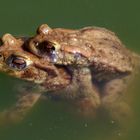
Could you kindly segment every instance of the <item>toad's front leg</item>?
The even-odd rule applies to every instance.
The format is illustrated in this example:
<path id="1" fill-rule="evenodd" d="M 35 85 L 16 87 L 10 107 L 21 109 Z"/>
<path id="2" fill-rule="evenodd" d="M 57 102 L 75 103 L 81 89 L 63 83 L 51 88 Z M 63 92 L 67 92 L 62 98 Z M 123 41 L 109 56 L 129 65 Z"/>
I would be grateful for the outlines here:
<path id="1" fill-rule="evenodd" d="M 94 115 L 95 115 L 96 109 L 99 107 L 100 103 L 100 97 L 97 87 L 93 85 L 92 80 L 91 72 L 89 68 L 85 67 L 84 68 L 80 68 L 74 69 L 73 74 L 72 82 L 72 86 L 76 89 L 77 89 L 76 98 L 76 104 L 78 105 L 79 109 L 79 110 L 83 115 L 88 116 L 89 114 L 89 116 L 93 114 Z"/>
<path id="2" fill-rule="evenodd" d="M 15 123 L 21 121 L 26 115 L 35 104 L 38 100 L 42 94 L 41 92 L 35 92 L 35 91 L 33 92 L 29 91 L 31 92 L 23 91 L 25 92 L 21 94 L 19 98 L 18 96 L 18 101 L 11 107 L 7 109 L 0 113 L 0 125 L 4 124 Z"/>
<path id="3" fill-rule="evenodd" d="M 125 97 L 126 92 L 129 92 L 127 91 L 128 85 L 130 85 L 131 80 L 132 80 L 131 76 L 128 76 L 123 78 L 114 79 L 110 81 L 105 84 L 102 90 L 103 91 L 102 104 L 103 108 L 104 108 L 108 111 L 112 118 L 113 119 L 119 122 L 125 122 L 123 121 L 127 120 L 132 117 L 132 111 L 130 107 L 127 103 Z"/>

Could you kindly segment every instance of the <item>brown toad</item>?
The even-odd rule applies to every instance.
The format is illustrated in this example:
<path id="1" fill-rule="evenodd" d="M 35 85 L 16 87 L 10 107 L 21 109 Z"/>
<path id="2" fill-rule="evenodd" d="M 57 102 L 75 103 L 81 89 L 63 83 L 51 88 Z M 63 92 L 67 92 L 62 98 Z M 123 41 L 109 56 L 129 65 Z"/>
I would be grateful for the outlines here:
<path id="1" fill-rule="evenodd" d="M 11 119 L 23 118 L 26 113 L 36 102 L 42 94 L 43 92 L 48 91 L 47 95 L 49 96 L 71 100 L 75 102 L 79 107 L 82 114 L 89 115 L 93 113 L 98 107 L 102 106 L 110 110 L 110 112 L 114 118 L 119 119 L 121 114 L 125 114 L 126 110 L 128 107 L 121 98 L 122 98 L 122 94 L 128 85 L 129 81 L 134 77 L 137 67 L 139 67 L 139 56 L 125 48 L 115 34 L 105 29 L 101 28 L 90 27 L 77 30 L 71 30 L 58 28 L 54 29 L 49 28 L 47 25 L 43 25 L 37 30 L 37 34 L 35 37 L 27 38 L 16 38 L 9 34 L 5 34 L 2 38 L 2 44 L 0 48 L 1 59 L 0 60 L 0 70 L 20 79 L 25 79 L 23 80 L 29 81 L 27 87 L 36 87 L 35 90 L 25 90 L 24 92 L 15 105 L 11 108 L 3 113 L 3 116 L 6 116 Z"/>
<path id="2" fill-rule="evenodd" d="M 140 64 L 140 57 L 136 54 L 125 47 L 117 36 L 112 32 L 106 29 L 97 27 L 86 27 L 79 30 L 75 30 L 59 28 L 52 29 L 46 24 L 42 24 L 38 29 L 36 35 L 29 40 L 28 50 L 40 58 L 43 58 L 55 65 L 66 66 L 70 72 L 72 76 L 72 83 L 79 83 L 81 89 L 79 89 L 79 93 L 87 94 L 89 100 L 89 95 L 95 95 L 93 102 L 97 104 L 98 96 L 100 97 L 100 101 L 103 106 L 107 106 L 111 110 L 117 106 L 120 108 L 127 108 L 126 106 L 120 107 L 120 104 L 124 104 L 124 102 L 120 101 L 123 96 L 122 95 L 127 88 L 129 84 L 135 76 L 135 74 L 139 72 Z M 124 109 L 117 109 L 123 114 L 122 112 L 125 112 Z M 83 103 L 83 108 L 85 107 L 85 103 Z M 116 112 L 113 114 L 117 115 L 118 111 Z M 84 100 L 81 101 L 84 102 Z"/>
<path id="3" fill-rule="evenodd" d="M 23 38 L 16 38 L 13 36 L 9 34 L 5 34 L 2 38 L 2 44 L 0 47 L 0 71 L 7 73 L 7 74 L 17 78 L 22 79 L 28 82 L 23 85 L 25 89 L 19 89 L 22 93 L 17 102 L 17 103 L 10 108 L 1 113 L 0 118 L 1 119 L 5 119 L 5 121 L 14 121 L 22 119 L 31 107 L 35 104 L 42 94 L 43 92 L 56 91 L 59 89 L 62 90 L 68 85 L 70 84 L 70 81 L 71 77 L 66 70 L 60 67 L 56 67 L 48 62 L 41 58 L 39 58 L 24 49 L 25 39 Z"/>

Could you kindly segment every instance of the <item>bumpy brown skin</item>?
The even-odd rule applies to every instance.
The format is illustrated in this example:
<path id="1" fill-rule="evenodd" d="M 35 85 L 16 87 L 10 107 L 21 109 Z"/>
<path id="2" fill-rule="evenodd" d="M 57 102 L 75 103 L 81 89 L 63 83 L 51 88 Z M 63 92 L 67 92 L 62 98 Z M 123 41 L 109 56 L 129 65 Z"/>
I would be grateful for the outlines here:
<path id="1" fill-rule="evenodd" d="M 101 99 L 101 104 L 105 107 L 110 110 L 112 115 L 119 119 L 121 115 L 124 116 L 127 114 L 125 110 L 128 110 L 128 106 L 122 101 L 122 94 L 127 88 L 127 87 L 134 77 L 139 70 L 140 62 L 139 63 L 140 57 L 126 48 L 125 47 L 114 33 L 108 30 L 103 28 L 93 27 L 88 27 L 78 30 L 72 30 L 59 28 L 51 29 L 48 25 L 44 24 L 38 28 L 37 33 L 29 42 L 28 48 L 30 52 L 31 52 L 37 56 L 41 57 L 54 64 L 67 66 L 67 68 L 71 71 L 72 75 L 72 83 L 78 82 L 81 88 L 83 87 L 81 92 L 79 88 L 79 90 L 81 95 L 87 93 L 87 98 L 84 100 L 82 100 L 80 106 L 84 105 L 83 107 L 85 111 L 86 106 L 89 113 L 90 107 L 89 103 L 94 102 L 97 106 Z M 90 102 L 89 100 L 91 95 L 94 95 L 94 100 Z"/>
<path id="2" fill-rule="evenodd" d="M 40 57 L 44 58 L 48 61 L 55 64 L 60 65 L 70 66 L 77 67 L 89 67 L 94 74 L 94 78 L 98 81 L 106 80 L 110 80 L 115 77 L 115 78 L 122 75 L 122 76 L 130 74 L 135 69 L 135 65 L 137 65 L 137 60 L 139 60 L 139 56 L 138 56 L 130 51 L 126 48 L 125 47 L 114 33 L 106 29 L 97 27 L 88 27 L 78 30 L 71 30 L 58 28 L 54 29 L 52 29 L 45 24 L 43 24 L 38 28 L 37 33 L 29 42 L 28 49 L 34 54 Z"/>
<path id="3" fill-rule="evenodd" d="M 5 34 L 2 38 L 2 46 L 0 46 L 0 71 L 4 72 L 14 77 L 28 81 L 26 85 L 22 85 L 25 86 L 25 90 L 21 90 L 22 93 L 17 102 L 17 103 L 10 108 L 1 113 L 0 118 L 0 122 L 5 120 L 1 120 L 1 119 L 5 119 L 6 122 L 11 121 L 17 121 L 22 119 L 31 107 L 35 104 L 42 94 L 44 92 L 48 91 L 52 91 L 63 90 L 63 88 L 70 84 L 71 77 L 64 68 L 58 67 L 57 68 L 53 65 L 49 63 L 42 58 L 40 58 L 32 54 L 25 49 L 25 40 L 21 38 L 16 39 L 16 38 L 9 34 Z"/>
<path id="4" fill-rule="evenodd" d="M 37 101 L 44 91 L 52 91 L 47 93 L 48 96 L 73 100 L 79 107 L 80 112 L 86 115 L 91 115 L 99 106 L 103 106 L 108 109 L 114 118 L 119 120 L 121 115 L 126 114 L 128 107 L 121 99 L 122 94 L 128 85 L 128 83 L 134 76 L 134 72 L 136 68 L 138 63 L 139 57 L 125 48 L 115 34 L 105 29 L 101 28 L 90 27 L 79 30 L 71 30 L 58 28 L 56 29 L 50 29 L 47 25 L 43 25 L 38 28 L 37 33 L 35 37 L 25 39 L 23 38 L 16 38 L 9 34 L 5 34 L 2 38 L 2 45 L 0 48 L 0 70 L 14 77 L 28 81 L 27 86 L 28 90 L 25 89 L 24 93 L 22 95 L 14 106 L 8 110 L 7 110 L 2 113 L 2 117 L 7 117 L 11 120 L 22 119 L 26 113 Z"/>
<path id="5" fill-rule="evenodd" d="M 93 112 L 100 104 L 100 97 L 97 88 L 91 83 L 86 83 L 86 81 L 91 81 L 91 77 L 89 69 L 85 69 L 84 71 L 75 71 L 75 76 L 72 80 L 70 70 L 68 71 L 66 67 L 62 66 L 56 66 L 45 59 L 37 56 L 28 51 L 28 43 L 30 39 L 16 38 L 9 34 L 5 34 L 2 38 L 2 44 L 0 47 L 0 71 L 4 72 L 14 77 L 27 81 L 27 85 L 23 85 L 25 89 L 21 91 L 22 93 L 18 100 L 16 104 L 11 107 L 0 114 L 0 123 L 6 121 L 6 122 L 13 121 L 17 121 L 22 119 L 26 114 L 34 105 L 38 100 L 42 94 L 44 92 L 48 91 L 47 95 L 52 97 L 71 100 L 75 102 L 79 107 L 80 112 L 85 114 Z"/>
<path id="6" fill-rule="evenodd" d="M 25 41 L 21 39 L 17 39 L 11 35 L 9 34 L 5 34 L 2 39 L 3 45 L 1 46 L 0 47 L 1 60 L 0 61 L 0 71 L 6 72 L 8 74 L 17 78 L 23 79 L 39 85 L 43 85 L 41 84 L 48 81 L 50 82 L 50 90 L 56 90 L 57 87 L 62 88 L 64 86 L 69 84 L 69 82 L 70 76 L 68 75 L 66 70 L 60 67 L 57 67 L 57 68 L 52 64 L 42 58 L 40 58 L 34 55 L 27 51 L 24 45 L 25 45 Z M 25 68 L 18 69 L 17 67 L 13 67 L 9 64 L 12 64 L 12 62 L 15 66 L 16 64 L 10 60 L 14 57 L 14 58 L 16 57 L 21 58 L 26 64 Z M 55 79 L 53 78 L 58 78 L 57 80 L 57 82 L 59 78 L 64 78 L 64 81 L 61 83 L 60 81 L 55 83 Z M 20 63 L 18 64 L 17 60 L 16 62 L 18 66 Z M 62 75 L 61 76 L 61 77 L 58 76 Z M 49 90 L 49 88 L 46 89 Z"/>

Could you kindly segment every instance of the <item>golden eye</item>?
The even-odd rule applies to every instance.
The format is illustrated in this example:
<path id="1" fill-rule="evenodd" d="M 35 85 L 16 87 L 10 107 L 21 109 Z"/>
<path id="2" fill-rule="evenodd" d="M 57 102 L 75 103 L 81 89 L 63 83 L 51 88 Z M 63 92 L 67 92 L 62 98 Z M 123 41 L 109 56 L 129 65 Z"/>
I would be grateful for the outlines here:
<path id="1" fill-rule="evenodd" d="M 42 41 L 32 40 L 30 43 L 29 47 L 30 51 L 38 56 L 42 57 L 44 55 L 48 55 L 53 53 L 59 50 L 60 49 L 60 45 L 59 44 L 55 42 L 51 42 L 46 40 Z"/>
<path id="2" fill-rule="evenodd" d="M 53 43 L 46 41 L 40 42 L 34 41 L 34 45 L 37 50 L 39 53 L 39 54 L 43 55 L 44 54 L 52 53 L 50 52 L 55 51 L 55 48 Z"/>
<path id="3" fill-rule="evenodd" d="M 27 66 L 27 64 L 24 58 L 17 56 L 11 55 L 6 61 L 7 65 L 12 68 L 19 70 L 22 70 L 26 68 Z"/>
<path id="4" fill-rule="evenodd" d="M 44 41 L 40 43 L 35 43 L 36 48 L 41 51 L 40 52 L 42 55 L 45 51 L 45 53 L 49 53 L 56 50 L 55 49 L 55 48 L 53 44 L 47 41 Z"/>

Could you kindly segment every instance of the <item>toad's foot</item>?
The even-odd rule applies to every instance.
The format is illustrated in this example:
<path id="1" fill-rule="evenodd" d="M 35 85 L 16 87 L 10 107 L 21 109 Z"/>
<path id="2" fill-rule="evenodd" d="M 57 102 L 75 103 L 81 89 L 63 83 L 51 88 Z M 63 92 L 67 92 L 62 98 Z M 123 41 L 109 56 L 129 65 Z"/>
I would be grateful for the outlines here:
<path id="1" fill-rule="evenodd" d="M 25 116 L 28 111 L 32 108 L 39 98 L 41 94 L 39 93 L 27 93 L 29 94 L 25 94 L 21 97 L 20 98 L 14 106 L 0 113 L 0 125 L 3 125 L 11 123 L 15 123 L 21 121 Z"/>
<path id="2" fill-rule="evenodd" d="M 116 121 L 121 123 L 125 122 L 129 120 L 133 117 L 133 113 L 131 108 L 130 107 L 124 100 L 124 96 L 126 92 L 127 86 L 126 82 L 129 81 L 127 77 L 126 78 L 118 79 L 113 80 L 109 82 L 105 85 L 103 89 L 104 93 L 104 97 L 102 99 L 102 107 L 106 109 L 109 113 L 112 119 Z"/>
<path id="3" fill-rule="evenodd" d="M 73 80 L 73 84 L 76 84 L 72 87 L 78 87 L 77 90 L 78 88 L 76 95 L 77 95 L 76 100 L 76 104 L 78 107 L 78 111 L 81 115 L 86 116 L 93 116 L 91 117 L 95 116 L 96 113 L 95 113 L 97 109 L 100 105 L 100 97 L 99 92 L 96 86 L 94 84 L 93 86 L 92 79 L 90 69 L 86 68 L 79 68 L 74 71 Z"/>
<path id="4" fill-rule="evenodd" d="M 96 112 L 98 107 L 98 104 L 94 99 L 90 98 L 84 98 L 82 99 L 77 101 L 76 105 L 78 106 L 78 114 L 79 114 L 85 117 L 92 118 L 96 116 Z"/>

